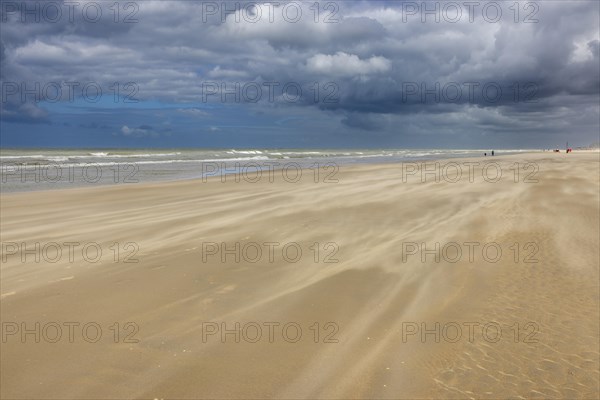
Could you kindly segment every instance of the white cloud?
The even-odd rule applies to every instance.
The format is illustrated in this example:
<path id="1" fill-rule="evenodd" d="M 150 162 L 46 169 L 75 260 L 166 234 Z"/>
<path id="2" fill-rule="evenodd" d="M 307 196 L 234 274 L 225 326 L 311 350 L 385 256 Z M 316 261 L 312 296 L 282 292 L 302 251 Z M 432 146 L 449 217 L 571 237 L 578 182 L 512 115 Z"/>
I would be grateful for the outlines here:
<path id="1" fill-rule="evenodd" d="M 231 69 L 223 69 L 218 65 L 210 71 L 208 72 L 208 76 L 212 78 L 242 78 L 247 76 L 247 73 L 243 71 L 239 71 Z"/>
<path id="2" fill-rule="evenodd" d="M 338 76 L 348 76 L 373 74 L 385 72 L 391 70 L 391 61 L 382 56 L 374 56 L 368 59 L 362 60 L 356 55 L 343 52 L 338 52 L 334 55 L 318 54 L 309 58 L 306 64 L 309 71 L 322 74 Z"/>
<path id="3" fill-rule="evenodd" d="M 210 113 L 198 108 L 183 108 L 176 111 L 193 116 L 200 117 L 205 117 L 210 116 Z"/>
<path id="4" fill-rule="evenodd" d="M 141 127 L 139 128 L 130 128 L 126 125 L 125 125 L 121 127 L 121 132 L 124 136 L 135 137 L 144 137 L 151 136 L 155 137 L 159 135 L 158 134 L 150 129 L 146 129 Z"/>

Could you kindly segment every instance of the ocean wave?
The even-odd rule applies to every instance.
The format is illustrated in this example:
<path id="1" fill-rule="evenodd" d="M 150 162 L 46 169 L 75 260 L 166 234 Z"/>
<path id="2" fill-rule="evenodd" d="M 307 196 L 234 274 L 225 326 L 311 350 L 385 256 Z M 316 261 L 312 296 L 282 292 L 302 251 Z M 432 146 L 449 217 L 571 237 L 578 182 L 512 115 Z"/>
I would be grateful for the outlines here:
<path id="1" fill-rule="evenodd" d="M 12 150 L 7 153 L 0 155 L 0 162 L 31 168 L 47 165 L 56 165 L 72 167 L 82 167 L 93 164 L 97 165 L 138 164 L 143 165 L 160 164 L 216 162 L 228 162 L 276 160 L 303 160 L 321 159 L 345 161 L 351 159 L 387 158 L 406 159 L 418 159 L 482 155 L 489 150 L 458 149 L 454 150 L 432 149 L 384 149 L 370 150 L 366 149 L 354 150 L 299 150 L 283 149 L 270 151 L 266 150 L 225 150 L 192 149 L 179 152 L 150 153 L 119 150 L 119 154 L 112 154 L 108 151 L 82 152 L 73 151 L 71 154 L 69 150 L 44 153 L 20 154 Z M 531 151 L 523 149 L 501 150 L 496 153 L 513 153 Z"/>
<path id="2" fill-rule="evenodd" d="M 226 152 L 229 154 L 263 154 L 263 152 L 259 150 L 235 150 L 231 149 L 233 150 Z"/>
<path id="3" fill-rule="evenodd" d="M 96 166 L 101 167 L 105 166 L 126 165 L 141 165 L 164 164 L 189 163 L 229 162 L 250 161 L 277 161 L 265 156 L 255 156 L 253 157 L 223 158 L 217 159 L 182 159 L 160 160 L 131 161 L 133 162 L 121 161 L 98 162 L 80 163 L 64 163 L 42 164 L 25 164 L 21 166 L 26 169 L 32 169 L 49 166 L 62 168 L 81 167 L 89 167 Z"/>
<path id="4" fill-rule="evenodd" d="M 118 154 L 104 153 L 100 152 L 98 153 L 90 153 L 86 156 L 69 156 L 72 158 L 89 158 L 90 155 L 94 157 L 113 158 L 141 158 L 160 157 L 177 156 L 182 154 L 181 152 L 171 153 L 153 153 L 131 154 Z"/>
<path id="5" fill-rule="evenodd" d="M 46 158 L 49 156 L 39 155 L 17 155 L 15 156 L 0 156 L 0 160 L 7 159 L 15 159 L 32 158 L 36 159 L 41 158 Z"/>

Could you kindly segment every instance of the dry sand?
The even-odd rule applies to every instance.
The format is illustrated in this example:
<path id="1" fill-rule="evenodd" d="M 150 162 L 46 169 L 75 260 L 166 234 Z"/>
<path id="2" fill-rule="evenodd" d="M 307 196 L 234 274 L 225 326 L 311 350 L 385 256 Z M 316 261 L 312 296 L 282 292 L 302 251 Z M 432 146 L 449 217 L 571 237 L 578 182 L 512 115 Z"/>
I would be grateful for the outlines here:
<path id="1" fill-rule="evenodd" d="M 469 183 L 468 166 L 457 183 L 451 166 L 438 184 L 430 174 L 424 184 L 418 173 L 403 180 L 400 164 L 344 167 L 337 174 L 338 183 L 315 183 L 309 170 L 298 183 L 289 183 L 276 174 L 275 181 L 224 183 L 216 179 L 1 195 L 3 259 L 1 270 L 1 317 L 4 335 L 1 350 L 1 397 L 34 399 L 161 398 L 599 398 L 599 154 L 544 153 L 451 161 L 456 163 L 479 162 Z M 236 262 L 232 253 L 222 262 L 220 253 L 202 258 L 203 243 L 213 242 L 247 249 L 246 258 Z M 39 264 L 30 253 L 25 263 L 12 244 L 23 242 L 31 249 L 38 242 L 43 250 Z M 482 179 L 482 165 L 492 162 L 502 167 L 502 179 L 495 184 Z M 297 262 L 286 261 L 281 252 L 284 244 L 296 242 L 304 251 Z M 279 242 L 270 261 L 267 246 L 257 263 L 251 243 Z M 94 264 L 95 250 L 90 247 L 87 262 L 80 254 L 84 243 L 99 243 L 103 258 Z M 242 329 L 238 344 L 234 333 L 206 335 L 222 323 L 233 332 L 237 321 Z M 440 243 L 439 263 L 433 254 L 418 252 L 410 243 L 424 243 L 433 250 Z M 123 262 L 134 247 L 124 248 L 130 241 L 138 244 L 137 263 Z M 56 256 L 49 242 L 61 243 L 63 253 L 54 264 L 45 260 Z M 540 170 L 526 182 L 525 162 L 535 164 Z M 71 262 L 64 242 L 78 242 Z M 471 261 L 466 242 L 478 242 Z M 39 344 L 33 332 L 22 337 L 22 327 L 35 332 L 38 322 Z M 293 245 L 287 246 L 288 261 L 296 256 Z M 62 336 L 55 344 L 56 326 L 62 327 Z M 121 248 L 116 263 L 111 245 Z M 516 183 L 514 162 L 522 166 Z M 263 337 L 251 344 L 259 326 Z M 103 333 L 95 344 L 96 330 L 99 325 Z M 456 245 L 464 252 L 456 262 Z M 293 343 L 298 325 L 303 334 Z M 503 254 L 497 259 L 494 246 L 499 246 Z M 495 165 L 485 177 L 494 179 Z M 485 260 L 481 248 L 490 243 Z M 121 333 L 115 342 L 115 323 Z M 320 249 L 315 261 L 314 242 Z M 422 327 L 432 332 L 421 337 Z M 454 341 L 459 327 L 463 336 Z"/>

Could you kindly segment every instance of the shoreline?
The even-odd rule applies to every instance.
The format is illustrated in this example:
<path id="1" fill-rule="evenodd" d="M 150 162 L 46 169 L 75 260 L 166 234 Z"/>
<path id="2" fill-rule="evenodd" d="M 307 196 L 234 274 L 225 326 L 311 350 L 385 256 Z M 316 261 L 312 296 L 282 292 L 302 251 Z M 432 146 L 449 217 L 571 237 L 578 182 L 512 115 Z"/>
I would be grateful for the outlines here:
<path id="1" fill-rule="evenodd" d="M 535 154 L 545 154 L 551 152 L 531 151 L 533 152 L 511 153 L 485 157 L 480 156 L 414 159 L 399 161 L 368 162 L 354 163 L 350 162 L 337 164 L 335 161 L 329 161 L 327 158 L 311 160 L 311 163 L 316 163 L 322 167 L 328 165 L 334 165 L 338 168 L 352 168 L 371 167 L 375 168 L 380 167 L 384 168 L 393 165 L 398 165 L 412 163 L 457 162 L 456 161 L 479 159 L 487 161 L 491 159 L 512 156 L 525 156 Z M 79 183 L 69 186 L 54 188 L 46 186 L 34 189 L 27 189 L 4 191 L 0 192 L 0 196 L 17 194 L 18 193 L 34 193 L 69 190 L 81 190 L 127 186 L 150 185 L 174 183 L 175 182 L 202 181 L 206 178 L 201 177 L 184 177 L 178 178 L 149 180 L 141 182 L 121 183 L 107 183 L 99 184 Z M 298 164 L 299 161 L 307 161 L 307 159 L 272 160 L 261 160 L 266 163 L 277 162 L 285 164 Z M 205 177 L 210 180 L 222 179 L 225 175 L 235 177 L 243 174 L 240 172 L 227 172 L 220 175 Z M 285 167 L 281 166 L 277 166 L 272 169 L 262 169 L 262 173 L 274 171 L 280 172 Z M 238 164 L 257 164 L 262 161 L 250 161 L 248 162 L 235 162 Z M 308 170 L 307 165 L 300 165 L 302 171 Z M 206 161 L 202 163 L 208 164 L 217 162 Z M 591 152 L 600 152 L 600 150 Z"/>

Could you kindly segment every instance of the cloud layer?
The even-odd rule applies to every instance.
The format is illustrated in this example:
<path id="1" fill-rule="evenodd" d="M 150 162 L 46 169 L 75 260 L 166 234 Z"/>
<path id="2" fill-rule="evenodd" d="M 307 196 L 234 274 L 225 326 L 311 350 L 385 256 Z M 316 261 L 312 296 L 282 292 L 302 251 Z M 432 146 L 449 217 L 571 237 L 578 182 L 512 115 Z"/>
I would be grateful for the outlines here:
<path id="1" fill-rule="evenodd" d="M 50 135 L 57 145 L 76 137 L 76 144 L 139 145 L 290 146 L 338 146 L 489 147 L 551 147 L 566 140 L 584 145 L 597 140 L 600 114 L 599 105 L 600 77 L 599 2 L 519 2 L 482 2 L 475 7 L 459 2 L 285 2 L 281 3 L 170 1 L 121 2 L 116 9 L 112 4 L 82 1 L 74 8 L 56 1 L 60 16 L 42 2 L 3 2 L 1 19 L 2 145 L 37 145 L 41 135 Z M 85 122 L 107 127 L 93 130 L 77 127 Z"/>

